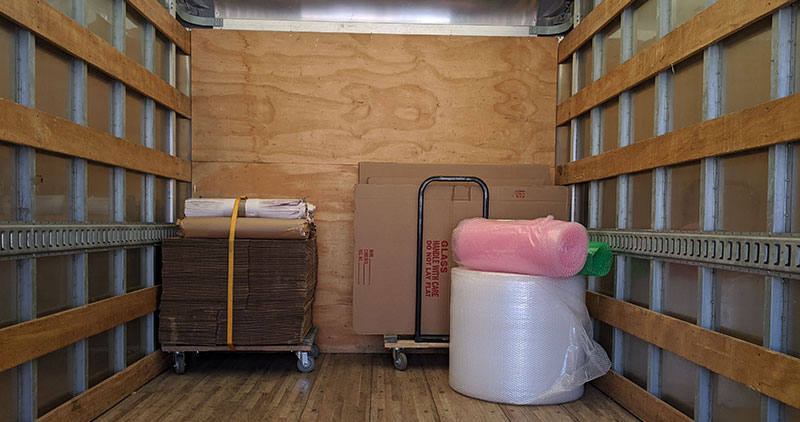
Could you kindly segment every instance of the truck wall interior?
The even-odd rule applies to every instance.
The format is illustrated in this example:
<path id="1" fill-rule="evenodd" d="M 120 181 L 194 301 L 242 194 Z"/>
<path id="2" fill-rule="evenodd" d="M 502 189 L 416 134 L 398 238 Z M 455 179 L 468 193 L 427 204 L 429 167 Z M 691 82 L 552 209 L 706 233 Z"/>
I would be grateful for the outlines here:
<path id="1" fill-rule="evenodd" d="M 797 6 L 786 2 L 769 6 L 761 2 L 652 1 L 579 3 L 578 10 L 595 9 L 560 43 L 556 182 L 573 186 L 573 218 L 599 233 L 611 229 L 625 229 L 640 235 L 676 230 L 688 233 L 703 231 L 743 232 L 752 235 L 798 232 L 797 147 L 785 141 L 797 140 L 796 128 L 788 137 L 766 135 L 763 143 L 738 128 L 763 135 L 757 117 L 765 126 L 785 121 L 790 105 L 777 101 L 796 92 Z M 709 330 L 709 342 L 715 331 L 747 343 L 799 357 L 800 325 L 797 281 L 748 268 L 711 268 L 698 261 L 654 258 L 645 254 L 619 255 L 609 276 L 589 280 L 589 290 L 603 296 L 597 303 L 619 301 L 616 315 L 588 305 L 595 319 L 597 339 L 611 355 L 614 373 L 624 376 L 605 388 L 631 389 L 652 394 L 694 420 L 794 420 L 800 416 L 796 407 L 786 406 L 763 388 L 762 374 L 749 374 L 734 365 L 721 365 L 708 370 L 709 361 L 677 343 L 686 340 L 687 329 L 663 338 L 644 334 L 664 326 L 626 323 L 619 313 L 632 306 L 650 310 L 654 321 L 663 321 L 662 314 Z M 727 119 L 727 130 L 704 123 L 717 118 Z M 652 415 L 653 409 L 643 409 L 645 400 L 638 400 L 636 415 Z M 777 354 L 774 359 L 796 362 L 795 358 Z"/>
<path id="2" fill-rule="evenodd" d="M 746 239 L 800 231 L 800 148 L 799 99 L 800 11 L 795 1 L 685 0 L 576 1 L 576 27 L 557 44 L 555 38 L 473 37 L 196 30 L 191 34 L 174 21 L 174 5 L 153 0 L 49 0 L 45 2 L 0 2 L 0 220 L 21 226 L 53 222 L 52 234 L 83 230 L 81 224 L 124 223 L 132 232 L 161 231 L 132 241 L 115 240 L 89 251 L 67 245 L 58 252 L 22 254 L 0 260 L 0 343 L 9 345 L 0 358 L 0 421 L 46 417 L 89 420 L 170 365 L 155 339 L 160 238 L 173 234 L 170 224 L 182 215 L 183 199 L 192 196 L 306 196 L 319 206 L 320 276 L 315 318 L 321 327 L 323 351 L 371 352 L 381 349 L 380 338 L 354 335 L 351 328 L 353 190 L 359 160 L 554 165 L 555 183 L 572 187 L 572 216 L 601 238 L 622 229 L 633 239 L 674 235 L 693 240 L 707 232 L 734 232 Z M 610 276 L 588 280 L 587 306 L 595 320 L 595 335 L 613 360 L 613 371 L 595 384 L 642 419 L 800 420 L 800 287 L 794 270 L 776 271 L 746 263 L 723 265 L 706 260 L 631 251 L 618 254 Z"/>
<path id="3" fill-rule="evenodd" d="M 0 220 L 67 224 L 123 222 L 134 233 L 148 228 L 147 223 L 173 223 L 182 212 L 183 199 L 190 195 L 190 132 L 189 65 L 188 32 L 175 22 L 167 9 L 155 2 L 107 0 L 55 0 L 47 2 L 4 2 L 0 9 L 0 68 L 3 133 L 0 148 Z M 110 242 L 104 247 L 78 253 L 74 250 L 0 261 L 1 328 L 14 337 L 25 331 L 39 337 L 34 348 L 17 348 L 5 341 L 0 376 L 0 420 L 30 420 L 47 413 L 100 383 L 110 385 L 135 375 L 153 376 L 166 366 L 167 360 L 157 349 L 154 311 L 157 307 L 158 249 L 153 238 L 148 241 Z M 90 417 L 102 399 L 84 409 L 81 417 Z M 6 231 L 3 241 L 5 249 L 12 242 Z"/>
<path id="4" fill-rule="evenodd" d="M 556 89 L 556 38 L 456 37 L 393 35 L 293 33 L 202 29 L 192 31 L 194 136 L 192 157 L 194 194 L 209 197 L 291 197 L 300 194 L 318 206 L 319 277 L 313 318 L 320 329 L 319 343 L 323 350 L 346 352 L 375 352 L 384 350 L 381 337 L 354 334 L 352 320 L 354 186 L 358 181 L 358 163 L 364 161 L 424 162 L 441 163 L 552 164 Z"/>

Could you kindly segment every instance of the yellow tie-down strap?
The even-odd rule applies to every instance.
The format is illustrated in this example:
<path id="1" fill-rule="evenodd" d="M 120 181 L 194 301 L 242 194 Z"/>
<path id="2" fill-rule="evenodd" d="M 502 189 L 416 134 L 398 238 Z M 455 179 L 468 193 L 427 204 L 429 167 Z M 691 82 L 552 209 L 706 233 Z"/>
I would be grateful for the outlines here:
<path id="1" fill-rule="evenodd" d="M 235 200 L 231 216 L 231 220 L 228 247 L 229 245 L 228 258 L 228 273 L 227 316 L 227 344 L 230 350 L 235 350 L 233 343 L 233 301 L 234 291 L 233 287 L 234 277 L 234 245 L 236 225 L 238 213 L 239 204 L 241 200 L 246 200 L 247 196 L 241 196 Z"/>

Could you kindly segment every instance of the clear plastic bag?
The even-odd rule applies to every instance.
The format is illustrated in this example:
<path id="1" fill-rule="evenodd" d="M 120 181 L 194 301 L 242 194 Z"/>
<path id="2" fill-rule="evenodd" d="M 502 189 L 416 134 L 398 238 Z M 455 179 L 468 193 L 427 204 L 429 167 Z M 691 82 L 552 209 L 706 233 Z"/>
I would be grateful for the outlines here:
<path id="1" fill-rule="evenodd" d="M 591 338 L 592 326 L 585 304 L 585 279 L 581 277 L 561 279 L 511 274 L 474 271 L 455 267 L 451 276 L 450 368 L 450 384 L 453 389 L 468 396 L 490 401 L 514 404 L 553 404 L 575 400 L 581 397 L 584 383 L 601 376 L 610 369 L 611 363 L 605 351 Z"/>

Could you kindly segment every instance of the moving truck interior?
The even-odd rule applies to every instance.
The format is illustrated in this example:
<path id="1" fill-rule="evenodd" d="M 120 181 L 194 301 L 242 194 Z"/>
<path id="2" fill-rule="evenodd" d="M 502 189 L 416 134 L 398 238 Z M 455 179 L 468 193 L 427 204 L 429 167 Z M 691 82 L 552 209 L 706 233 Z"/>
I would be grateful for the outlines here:
<path id="1" fill-rule="evenodd" d="M 800 19 L 800 1 L 785 0 L 0 0 L 0 421 L 306 421 L 800 421 Z M 590 262 L 604 257 L 607 271 L 591 271 Z M 580 261 L 553 264 L 575 249 Z"/>

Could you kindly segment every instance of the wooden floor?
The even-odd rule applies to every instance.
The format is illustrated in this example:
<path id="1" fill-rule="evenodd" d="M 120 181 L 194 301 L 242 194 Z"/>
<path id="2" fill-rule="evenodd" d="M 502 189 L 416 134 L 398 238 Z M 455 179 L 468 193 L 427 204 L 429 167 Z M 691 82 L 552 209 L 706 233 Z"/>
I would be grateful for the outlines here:
<path id="1" fill-rule="evenodd" d="M 409 369 L 404 372 L 394 370 L 388 354 L 323 354 L 317 359 L 315 372 L 303 374 L 296 370 L 296 358 L 290 354 L 207 354 L 201 355 L 180 377 L 170 370 L 157 377 L 100 417 L 100 421 L 334 421 L 565 421 L 634 421 L 638 420 L 594 387 L 587 385 L 584 397 L 580 400 L 562 405 L 544 406 L 518 406 L 502 405 L 469 398 L 453 391 L 448 384 L 447 355 L 409 355 Z"/>

